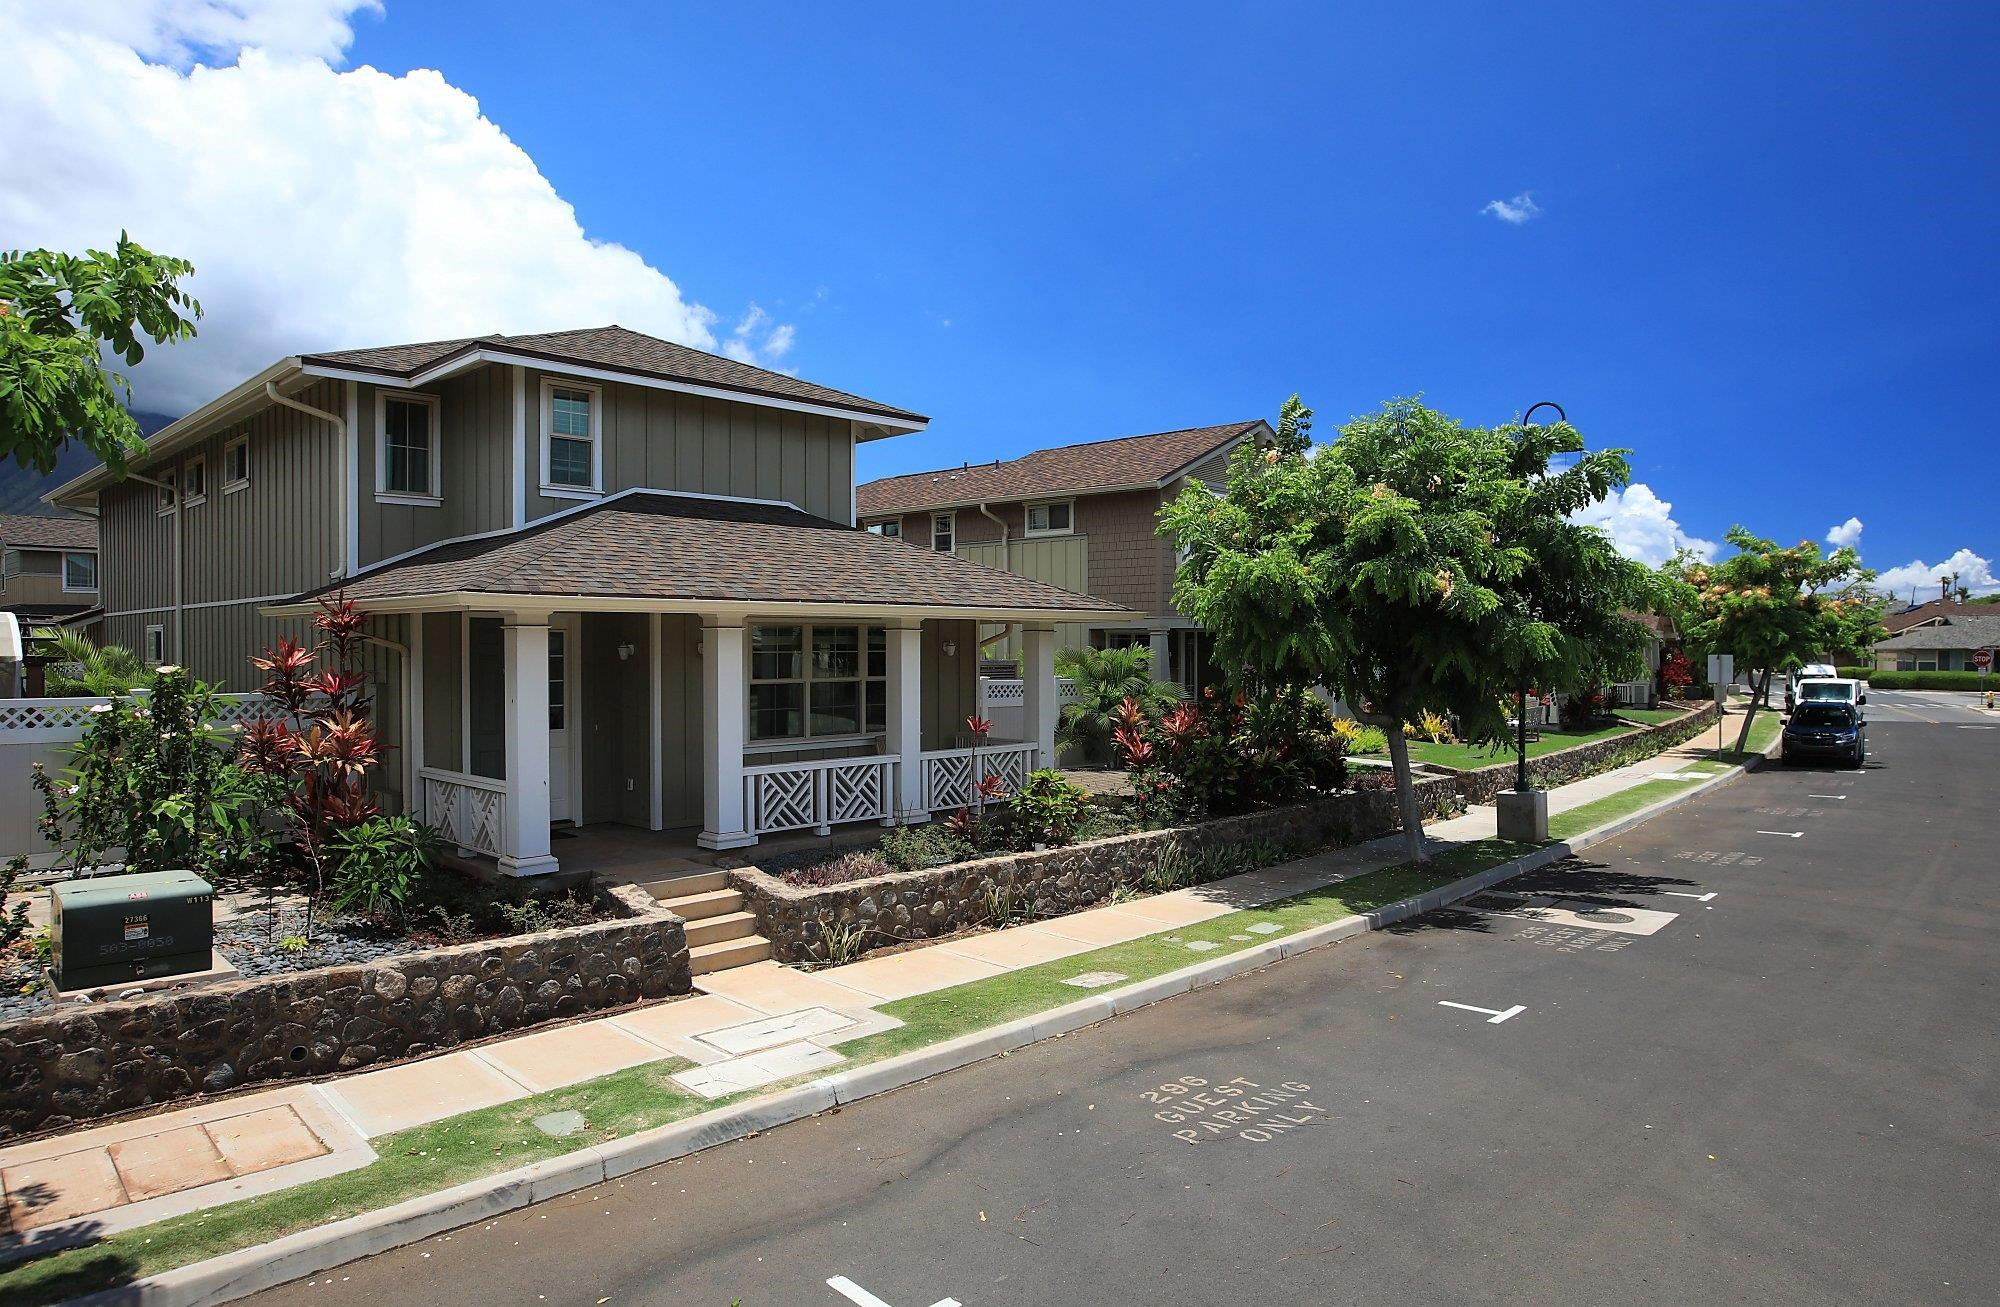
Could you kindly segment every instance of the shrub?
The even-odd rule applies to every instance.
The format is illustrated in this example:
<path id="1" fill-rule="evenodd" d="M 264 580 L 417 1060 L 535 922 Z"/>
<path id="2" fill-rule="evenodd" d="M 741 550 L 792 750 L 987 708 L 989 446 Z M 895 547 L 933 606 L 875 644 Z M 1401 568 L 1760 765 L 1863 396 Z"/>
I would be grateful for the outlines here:
<path id="1" fill-rule="evenodd" d="M 884 836 L 875 855 L 893 870 L 910 871 L 945 865 L 964 860 L 974 852 L 971 844 L 945 824 L 931 823 L 922 825 L 897 827 Z"/>
<path id="2" fill-rule="evenodd" d="M 1388 745 L 1387 733 L 1381 728 L 1373 726 L 1361 726 L 1356 732 L 1350 745 L 1348 751 L 1357 755 L 1372 755 L 1386 753 Z"/>
<path id="3" fill-rule="evenodd" d="M 1114 740 L 1131 774 L 1135 808 L 1144 820 L 1176 822 L 1245 812 L 1292 802 L 1308 794 L 1338 789 L 1345 778 L 1345 746 L 1324 703 L 1302 687 L 1266 691 L 1254 699 L 1244 694 L 1224 695 L 1211 688 L 1195 701 L 1182 703 L 1152 723 L 1135 702 L 1122 705 Z"/>
<path id="4" fill-rule="evenodd" d="M 405 816 L 377 816 L 335 833 L 332 843 L 335 865 L 331 887 L 334 905 L 344 911 L 356 911 L 372 916 L 399 916 L 424 874 L 434 865 L 439 846 L 436 831 Z"/>
<path id="5" fill-rule="evenodd" d="M 592 904 L 585 899 L 567 894 L 552 894 L 524 899 L 518 902 L 498 904 L 499 914 L 515 933 L 527 934 L 588 924 L 598 918 Z"/>
<path id="6" fill-rule="evenodd" d="M 1842 669 L 1842 675 L 1864 680 L 1874 688 L 1887 689 L 1923 689 L 1975 691 L 2000 688 L 1994 676 L 1983 676 L 1975 671 L 1889 671 L 1869 669 Z"/>
<path id="7" fill-rule="evenodd" d="M 1667 698 L 1680 698 L 1697 678 L 1692 662 L 1681 649 L 1673 649 L 1663 659 L 1658 679 Z"/>
<path id="8" fill-rule="evenodd" d="M 1562 702 L 1559 716 L 1561 725 L 1568 730 L 1582 729 L 1597 720 L 1604 710 L 1606 697 L 1601 688 L 1594 687 L 1565 696 Z"/>
<path id="9" fill-rule="evenodd" d="M 915 869 L 896 865 L 874 850 L 850 850 L 819 862 L 781 872 L 779 878 L 792 885 L 812 888 L 838 885 L 886 874 L 896 870 Z"/>
<path id="10" fill-rule="evenodd" d="M 1063 778 L 1060 772 L 1053 769 L 1041 769 L 1029 773 L 1023 785 L 1014 795 L 1009 816 L 1021 843 L 1060 846 L 1072 843 L 1085 820 L 1090 806 L 1087 792 Z"/>
<path id="11" fill-rule="evenodd" d="M 1433 710 L 1425 709 L 1414 727 L 1414 736 L 1434 744 L 1451 743 L 1455 737 L 1448 719 Z M 1405 725 L 1406 734 L 1411 733 L 1412 727 Z"/>
<path id="12" fill-rule="evenodd" d="M 1177 687 L 1153 679 L 1149 649 L 1142 646 L 1109 649 L 1069 648 L 1059 651 L 1055 658 L 1056 672 L 1075 686 L 1076 699 L 1062 707 L 1056 733 L 1056 744 L 1084 766 L 1103 767 L 1116 761 L 1112 734 L 1116 724 L 1115 717 L 1124 701 L 1133 700 L 1149 717 L 1158 717 L 1180 700 Z"/>

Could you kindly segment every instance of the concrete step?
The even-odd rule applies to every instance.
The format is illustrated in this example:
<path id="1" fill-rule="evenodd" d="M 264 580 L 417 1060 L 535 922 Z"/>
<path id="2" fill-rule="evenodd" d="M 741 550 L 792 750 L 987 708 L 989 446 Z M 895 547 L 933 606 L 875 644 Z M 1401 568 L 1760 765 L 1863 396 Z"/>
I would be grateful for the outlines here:
<path id="1" fill-rule="evenodd" d="M 690 949 L 691 972 L 695 975 L 703 975 L 768 959 L 772 955 L 769 941 L 761 936 L 751 936 L 695 946 Z"/>
<path id="2" fill-rule="evenodd" d="M 749 937 L 756 933 L 756 918 L 751 912 L 734 912 L 690 921 L 685 929 L 690 947 Z"/>
<path id="3" fill-rule="evenodd" d="M 744 903 L 743 894 L 727 888 L 694 893 L 684 897 L 655 895 L 662 906 L 690 921 L 723 915 L 740 910 Z"/>
<path id="4" fill-rule="evenodd" d="M 717 870 L 662 878 L 657 880 L 642 882 L 642 886 L 657 899 L 684 897 L 709 891 L 728 888 L 727 872 Z"/>

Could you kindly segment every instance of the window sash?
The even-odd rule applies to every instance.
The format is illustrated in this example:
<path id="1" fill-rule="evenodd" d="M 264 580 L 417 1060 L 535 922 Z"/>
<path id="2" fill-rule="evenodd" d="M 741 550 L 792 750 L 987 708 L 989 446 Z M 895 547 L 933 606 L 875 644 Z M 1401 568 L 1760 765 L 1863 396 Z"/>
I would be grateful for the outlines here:
<path id="1" fill-rule="evenodd" d="M 382 424 L 383 456 L 383 488 L 389 493 L 428 496 L 435 494 L 433 471 L 434 434 L 432 419 L 432 405 L 428 402 L 385 395 Z"/>
<path id="2" fill-rule="evenodd" d="M 939 514 L 932 517 L 932 549 L 937 552 L 952 552 L 954 548 L 955 523 L 953 514 Z"/>
<path id="3" fill-rule="evenodd" d="M 66 590 L 93 591 L 97 589 L 97 560 L 95 554 L 81 553 L 64 553 L 63 558 L 63 585 Z"/>
<path id="4" fill-rule="evenodd" d="M 1026 534 L 1033 535 L 1070 534 L 1073 529 L 1073 505 L 1071 501 L 1052 501 L 1027 506 L 1025 523 Z"/>
<path id="5" fill-rule="evenodd" d="M 754 743 L 853 737 L 881 731 L 886 718 L 886 634 L 882 628 L 822 625 L 773 624 L 752 626 L 747 714 L 749 740 Z"/>
<path id="6" fill-rule="evenodd" d="M 601 426 L 601 392 L 595 388 L 547 382 L 544 387 L 542 437 L 544 485 L 552 489 L 592 491 L 599 490 L 598 448 Z"/>
<path id="7" fill-rule="evenodd" d="M 225 489 L 247 484 L 249 477 L 248 440 L 240 437 L 225 444 L 223 455 L 223 472 Z"/>

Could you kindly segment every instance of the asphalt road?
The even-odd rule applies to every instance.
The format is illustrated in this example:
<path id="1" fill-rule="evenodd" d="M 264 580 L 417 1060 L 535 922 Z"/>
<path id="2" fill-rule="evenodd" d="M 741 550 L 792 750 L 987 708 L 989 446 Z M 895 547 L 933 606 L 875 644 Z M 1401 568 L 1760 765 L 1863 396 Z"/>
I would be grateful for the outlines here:
<path id="1" fill-rule="evenodd" d="M 2000 1302 L 2000 1097 L 1994 933 L 2000 925 L 1995 719 L 1887 691 L 1872 700 L 1867 769 L 1766 770 L 1663 816 L 1576 862 L 1505 886 L 1562 895 L 1570 911 L 1613 910 L 1596 921 L 1457 909 L 1302 957 L 996 1061 L 262 1295 L 268 1305 L 333 1300 L 436 1304 L 630 1304 L 1005 1307 L 1018 1304 L 1867 1303 Z"/>

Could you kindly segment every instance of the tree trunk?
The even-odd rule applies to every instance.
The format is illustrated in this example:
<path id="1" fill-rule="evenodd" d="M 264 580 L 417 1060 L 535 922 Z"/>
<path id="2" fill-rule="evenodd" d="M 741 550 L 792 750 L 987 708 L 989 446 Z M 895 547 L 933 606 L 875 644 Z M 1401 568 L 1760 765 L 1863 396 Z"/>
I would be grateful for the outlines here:
<path id="1" fill-rule="evenodd" d="M 1390 714 L 1390 723 L 1385 729 L 1395 784 L 1398 808 L 1401 817 L 1406 849 L 1411 861 L 1422 863 L 1428 860 L 1428 852 L 1422 826 L 1421 813 L 1414 791 L 1414 785 L 1405 736 L 1395 714 Z"/>
<path id="2" fill-rule="evenodd" d="M 1745 720 L 1740 730 L 1735 751 L 1740 755 L 1745 751 L 1750 730 L 1758 709 L 1760 698 L 1768 708 L 1768 698 L 1771 670 L 1767 668 L 1762 671 L 1759 682 L 1749 699 L 1746 706 Z"/>

